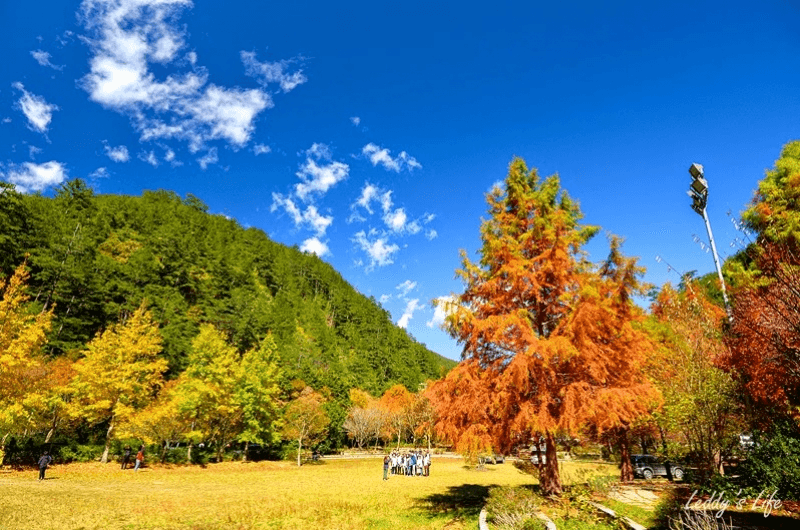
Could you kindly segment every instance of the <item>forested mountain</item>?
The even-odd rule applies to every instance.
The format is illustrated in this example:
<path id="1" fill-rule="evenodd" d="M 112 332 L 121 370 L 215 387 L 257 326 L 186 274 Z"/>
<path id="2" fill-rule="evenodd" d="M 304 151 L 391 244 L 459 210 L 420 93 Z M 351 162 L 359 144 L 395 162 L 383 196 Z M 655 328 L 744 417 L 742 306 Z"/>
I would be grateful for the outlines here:
<path id="1" fill-rule="evenodd" d="M 241 352 L 252 347 L 271 332 L 277 345 L 286 384 L 298 378 L 314 388 L 326 387 L 340 399 L 346 399 L 348 389 L 358 387 L 377 395 L 398 382 L 415 391 L 424 380 L 438 377 L 455 363 L 428 350 L 392 323 L 389 313 L 354 289 L 331 266 L 310 255 L 271 241 L 263 231 L 254 228 L 244 229 L 235 221 L 207 213 L 207 207 L 193 195 L 183 199 L 171 191 L 146 192 L 140 197 L 95 194 L 79 179 L 61 186 L 54 198 L 18 194 L 9 186 L 0 182 L 0 273 L 7 277 L 26 257 L 31 273 L 29 292 L 39 307 L 54 308 L 54 319 L 47 346 L 50 356 L 75 356 L 96 333 L 125 318 L 144 300 L 159 325 L 170 374 L 176 375 L 185 368 L 192 341 L 202 323 L 210 323 L 226 333 Z"/>

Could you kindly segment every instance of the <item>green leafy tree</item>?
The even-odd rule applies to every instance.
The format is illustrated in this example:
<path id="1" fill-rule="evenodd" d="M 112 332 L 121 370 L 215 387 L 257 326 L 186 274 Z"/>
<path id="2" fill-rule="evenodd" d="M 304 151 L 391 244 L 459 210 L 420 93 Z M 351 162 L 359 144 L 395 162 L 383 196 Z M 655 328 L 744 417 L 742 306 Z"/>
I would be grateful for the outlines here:
<path id="1" fill-rule="evenodd" d="M 722 326 L 725 316 L 724 310 L 711 302 L 697 282 L 686 282 L 683 290 L 677 291 L 667 285 L 662 289 L 652 307 L 652 318 L 648 326 L 660 348 L 650 361 L 650 372 L 664 396 L 664 405 L 653 417 L 659 427 L 666 450 L 674 456 L 685 456 L 686 449 L 706 476 L 722 472 L 722 463 L 738 444 L 738 435 L 743 429 L 743 407 L 739 398 L 739 388 L 732 374 L 722 369 L 721 363 L 728 353 L 723 341 Z M 671 434 L 677 434 L 681 443 L 677 445 L 666 444 Z"/>

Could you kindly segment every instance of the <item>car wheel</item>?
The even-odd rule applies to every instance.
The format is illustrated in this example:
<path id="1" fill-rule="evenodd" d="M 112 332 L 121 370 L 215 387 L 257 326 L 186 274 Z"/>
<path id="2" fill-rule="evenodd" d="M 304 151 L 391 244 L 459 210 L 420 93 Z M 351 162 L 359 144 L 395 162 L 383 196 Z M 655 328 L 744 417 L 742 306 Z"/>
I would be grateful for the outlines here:
<path id="1" fill-rule="evenodd" d="M 644 469 L 642 472 L 643 477 L 648 480 L 652 479 L 653 477 L 653 471 L 649 469 Z"/>
<path id="2" fill-rule="evenodd" d="M 682 469 L 678 468 L 673 470 L 672 473 L 675 480 L 682 480 L 684 475 L 684 471 Z"/>

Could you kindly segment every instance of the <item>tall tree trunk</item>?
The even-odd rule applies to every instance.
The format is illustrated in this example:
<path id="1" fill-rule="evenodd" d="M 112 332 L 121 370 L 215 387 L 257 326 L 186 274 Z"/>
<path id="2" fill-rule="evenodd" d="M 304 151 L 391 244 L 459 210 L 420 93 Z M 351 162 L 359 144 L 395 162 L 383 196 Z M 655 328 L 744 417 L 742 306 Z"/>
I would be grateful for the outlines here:
<path id="1" fill-rule="evenodd" d="M 192 453 L 193 443 L 190 441 L 187 445 L 187 464 L 191 464 L 192 462 Z"/>
<path id="2" fill-rule="evenodd" d="M 544 494 L 550 496 L 560 496 L 563 490 L 560 478 L 557 457 L 557 449 L 555 439 L 551 431 L 545 431 L 546 453 L 545 455 L 546 459 L 543 470 L 540 474 L 540 484 Z"/>
<path id="3" fill-rule="evenodd" d="M 633 481 L 634 478 L 630 455 L 630 449 L 628 435 L 628 429 L 624 428 L 620 428 L 617 432 L 617 439 L 620 449 L 620 480 L 623 482 L 628 482 Z"/>
<path id="4" fill-rule="evenodd" d="M 58 421 L 58 415 L 54 414 L 53 420 L 51 424 L 51 428 L 49 429 L 44 442 L 46 444 L 50 443 L 50 441 L 56 429 L 56 428 Z"/>
<path id="5" fill-rule="evenodd" d="M 302 442 L 302 438 L 298 438 L 298 445 L 297 464 L 299 468 L 301 465 L 301 458 Z"/>
<path id="6" fill-rule="evenodd" d="M 111 435 L 113 431 L 114 427 L 115 418 L 113 415 L 107 432 L 105 447 L 101 459 L 101 463 L 105 464 L 108 460 L 108 456 L 110 448 Z"/>
<path id="7" fill-rule="evenodd" d="M 243 452 L 243 456 L 242 460 L 243 462 L 247 462 L 248 458 L 249 442 L 250 441 L 246 441 L 245 444 L 245 446 Z"/>

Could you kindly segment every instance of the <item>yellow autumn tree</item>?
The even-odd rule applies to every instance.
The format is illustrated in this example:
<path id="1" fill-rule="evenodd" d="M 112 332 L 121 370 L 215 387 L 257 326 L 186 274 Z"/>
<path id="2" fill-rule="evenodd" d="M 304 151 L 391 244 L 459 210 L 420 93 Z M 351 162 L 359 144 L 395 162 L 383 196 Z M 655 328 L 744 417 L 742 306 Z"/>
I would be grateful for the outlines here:
<path id="1" fill-rule="evenodd" d="M 24 263 L 18 267 L 10 278 L 0 278 L 0 438 L 3 442 L 9 434 L 25 429 L 30 419 L 30 414 L 25 405 L 25 397 L 29 393 L 31 380 L 41 378 L 44 363 L 42 353 L 42 348 L 46 342 L 46 332 L 50 329 L 51 312 L 47 311 L 32 313 L 28 304 L 29 298 L 25 291 L 25 286 L 29 276 Z"/>
<path id="2" fill-rule="evenodd" d="M 116 324 L 96 336 L 87 346 L 84 356 L 75 363 L 75 376 L 70 385 L 71 402 L 70 411 L 72 416 L 92 424 L 108 422 L 105 447 L 101 459 L 103 463 L 107 462 L 110 442 L 116 436 L 115 429 L 119 422 L 125 420 L 145 407 L 153 398 L 163 382 L 162 374 L 167 369 L 167 360 L 158 357 L 161 350 L 161 336 L 143 300 L 139 308 L 125 321 Z"/>

